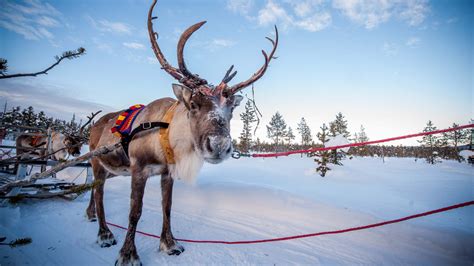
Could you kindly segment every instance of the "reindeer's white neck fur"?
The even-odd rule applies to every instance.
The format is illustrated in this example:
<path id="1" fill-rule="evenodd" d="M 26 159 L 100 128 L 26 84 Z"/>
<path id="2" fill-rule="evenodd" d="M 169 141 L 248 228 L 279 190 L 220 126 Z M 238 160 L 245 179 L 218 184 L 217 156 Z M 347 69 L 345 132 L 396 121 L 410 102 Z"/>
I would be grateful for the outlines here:
<path id="1" fill-rule="evenodd" d="M 68 154 L 67 150 L 62 149 L 65 147 L 64 140 L 65 142 L 65 135 L 64 135 L 61 133 L 57 132 L 53 132 L 51 138 L 51 142 L 52 150 L 55 151 L 61 150 L 53 155 L 54 159 L 57 160 L 66 160 L 68 156 Z"/>
<path id="2" fill-rule="evenodd" d="M 174 116 L 169 128 L 170 136 L 170 143 L 174 152 L 176 164 L 169 166 L 169 170 L 173 178 L 183 180 L 188 183 L 194 183 L 197 175 L 202 167 L 204 160 L 201 154 L 196 150 L 193 137 L 190 126 L 187 111 L 183 104 L 179 104 L 176 109 Z"/>

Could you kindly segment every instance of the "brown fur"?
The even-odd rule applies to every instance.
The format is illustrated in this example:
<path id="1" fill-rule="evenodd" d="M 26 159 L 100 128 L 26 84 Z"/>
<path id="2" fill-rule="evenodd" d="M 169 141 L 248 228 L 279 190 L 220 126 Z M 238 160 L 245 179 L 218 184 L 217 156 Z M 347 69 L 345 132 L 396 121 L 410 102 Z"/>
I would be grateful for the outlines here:
<path id="1" fill-rule="evenodd" d="M 51 156 L 51 159 L 56 160 L 65 160 L 68 154 L 71 155 L 79 155 L 82 146 L 81 139 L 74 137 L 65 135 L 61 133 L 52 131 L 51 140 L 51 148 L 52 152 L 54 152 L 64 148 L 66 149 Z M 41 156 L 48 152 L 44 150 L 40 150 L 32 151 L 31 148 L 39 148 L 44 149 L 47 147 L 48 137 L 40 135 L 36 136 L 32 136 L 24 134 L 20 134 L 16 139 L 16 147 L 17 155 L 25 154 L 23 159 L 36 157 Z"/>
<path id="2" fill-rule="evenodd" d="M 103 248 L 115 244 L 116 240 L 105 222 L 105 214 L 103 204 L 104 183 L 107 178 L 118 175 L 132 175 L 132 183 L 129 220 L 129 227 L 117 264 L 131 264 L 138 263 L 139 259 L 134 241 L 136 226 L 141 215 L 142 209 L 144 189 L 148 178 L 153 175 L 161 175 L 163 222 L 160 244 L 160 250 L 171 255 L 179 255 L 184 249 L 175 240 L 171 231 L 170 217 L 172 201 L 172 189 L 175 178 L 186 178 L 197 173 L 204 160 L 214 163 L 220 162 L 230 155 L 231 148 L 229 130 L 231 114 L 234 107 L 240 103 L 241 97 L 230 97 L 228 101 L 222 101 L 222 97 L 196 95 L 188 98 L 182 97 L 179 88 L 175 93 L 181 100 L 177 106 L 172 120 L 169 126 L 170 145 L 174 152 L 176 164 L 168 165 L 160 144 L 158 129 L 152 129 L 139 133 L 129 145 L 129 158 L 122 148 L 96 157 L 91 160 L 95 178 L 99 183 L 92 193 L 90 203 L 86 213 L 90 220 L 95 220 L 97 215 L 99 222 L 98 242 Z M 93 150 L 101 146 L 113 144 L 119 142 L 120 138 L 112 134 L 110 130 L 121 112 L 115 112 L 103 116 L 91 127 L 90 142 L 90 149 Z M 137 117 L 133 124 L 133 128 L 144 122 L 161 121 L 169 108 L 176 100 L 169 98 L 163 98 L 148 104 Z"/>

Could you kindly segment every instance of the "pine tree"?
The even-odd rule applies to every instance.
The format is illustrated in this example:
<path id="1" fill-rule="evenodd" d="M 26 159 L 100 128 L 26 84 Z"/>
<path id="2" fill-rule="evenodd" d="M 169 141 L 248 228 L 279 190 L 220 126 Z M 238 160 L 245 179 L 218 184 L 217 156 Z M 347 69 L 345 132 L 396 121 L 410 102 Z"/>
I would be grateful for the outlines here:
<path id="1" fill-rule="evenodd" d="M 438 153 L 437 149 L 439 148 L 441 143 L 439 139 L 436 135 L 425 135 L 427 136 L 423 136 L 422 140 L 418 141 L 421 145 L 423 147 L 427 150 L 426 151 L 424 155 L 426 159 L 426 161 L 430 164 L 434 164 L 438 162 L 439 162 Z M 436 125 L 435 127 L 431 120 L 430 119 L 427 123 L 426 127 L 424 128 L 423 132 L 429 132 L 437 130 Z"/>
<path id="2" fill-rule="evenodd" d="M 350 134 L 348 130 L 348 123 L 344 116 L 340 111 L 336 116 L 336 118 L 334 121 L 330 122 L 329 127 L 330 136 L 334 137 L 341 134 L 342 135 L 346 138 L 348 139 L 350 138 Z"/>
<path id="3" fill-rule="evenodd" d="M 369 138 L 368 138 L 363 125 L 360 126 L 360 131 L 357 133 L 355 133 L 355 142 L 360 143 L 369 141 Z M 367 146 L 362 146 L 357 149 L 358 150 L 358 154 L 362 156 L 367 156 L 369 155 L 369 151 Z"/>
<path id="4" fill-rule="evenodd" d="M 240 147 L 243 152 L 247 152 L 249 151 L 251 147 L 252 137 L 252 124 L 257 121 L 253 104 L 248 100 L 246 103 L 244 112 L 240 114 L 241 119 L 243 123 L 243 128 L 239 138 L 240 140 Z"/>
<path id="5" fill-rule="evenodd" d="M 305 119 L 303 116 L 297 126 L 297 130 L 301 137 L 301 145 L 304 147 L 310 145 L 312 142 L 311 130 L 307 124 Z"/>
<path id="6" fill-rule="evenodd" d="M 313 160 L 319 165 L 316 169 L 317 172 L 324 178 L 327 172 L 327 171 L 332 170 L 327 166 L 330 162 L 331 152 L 326 150 L 327 151 L 319 151 L 314 154 L 317 158 Z M 317 138 L 321 143 L 323 147 L 328 140 L 328 129 L 325 123 L 320 127 L 321 131 L 317 133 Z"/>
<path id="7" fill-rule="evenodd" d="M 37 116 L 32 106 L 29 106 L 29 107 L 23 110 L 21 114 L 22 120 L 22 121 L 21 125 L 26 126 L 35 127 L 37 123 Z"/>
<path id="8" fill-rule="evenodd" d="M 348 130 L 348 123 L 344 116 L 340 111 L 336 116 L 335 120 L 329 123 L 329 136 L 334 137 L 341 135 L 347 139 L 348 139 L 350 138 L 350 134 Z M 345 152 L 336 150 L 332 150 L 331 153 L 332 154 L 331 159 L 330 158 L 331 163 L 338 165 L 342 165 L 341 159 L 345 158 Z"/>
<path id="9" fill-rule="evenodd" d="M 278 145 L 280 145 L 287 132 L 287 127 L 286 123 L 283 118 L 279 112 L 277 112 L 272 116 L 271 120 L 267 126 L 267 136 L 274 141 L 274 146 L 278 148 Z"/>
<path id="10" fill-rule="evenodd" d="M 11 111 L 7 111 L 2 114 L 1 123 L 3 125 L 12 126 L 16 126 L 21 125 L 22 121 L 22 117 L 19 106 L 12 108 L 12 110 Z"/>
<path id="11" fill-rule="evenodd" d="M 80 125 L 76 122 L 76 118 L 75 114 L 73 114 L 72 119 L 67 123 L 65 125 L 64 131 L 68 134 L 72 135 L 77 132 L 79 131 Z"/>
<path id="12" fill-rule="evenodd" d="M 461 162 L 462 158 L 459 154 L 458 146 L 461 144 L 470 142 L 469 141 L 469 136 L 470 130 L 468 129 L 464 129 L 466 130 L 459 130 L 455 131 L 447 132 L 443 134 L 445 145 L 452 145 L 454 148 L 454 153 L 455 151 L 454 158 L 457 160 Z M 454 128 L 460 126 L 454 122 L 451 128 Z"/>
<path id="13" fill-rule="evenodd" d="M 288 127 L 288 128 L 285 138 L 287 142 L 288 145 L 291 146 L 291 142 L 295 139 L 295 134 L 294 136 L 293 131 L 291 127 Z"/>

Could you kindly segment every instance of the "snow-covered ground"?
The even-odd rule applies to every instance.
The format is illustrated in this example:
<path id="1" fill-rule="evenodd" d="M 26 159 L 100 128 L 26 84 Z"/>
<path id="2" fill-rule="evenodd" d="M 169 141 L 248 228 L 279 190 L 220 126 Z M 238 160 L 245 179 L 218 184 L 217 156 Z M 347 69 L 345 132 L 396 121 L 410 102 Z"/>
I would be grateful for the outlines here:
<path id="1" fill-rule="evenodd" d="M 474 168 L 469 164 L 448 161 L 432 166 L 420 160 L 416 162 L 412 159 L 386 158 L 385 164 L 378 158 L 356 158 L 344 161 L 344 166 L 337 166 L 323 178 L 314 173 L 315 164 L 309 157 L 292 156 L 273 159 L 231 159 L 219 165 L 205 165 L 195 185 L 175 183 L 172 217 L 172 229 L 177 238 L 224 240 L 247 240 L 269 238 L 347 228 L 401 217 L 474 199 Z M 171 264 L 215 264 L 219 265 L 240 264 L 368 264 L 467 265 L 474 264 L 474 207 L 471 206 L 427 217 L 363 231 L 280 242 L 249 245 L 183 244 L 187 250 L 179 256 L 168 256 L 158 252 L 159 239 L 137 235 L 136 241 L 139 254 L 144 265 Z M 111 227 L 119 243 L 111 248 L 101 248 L 95 243 L 98 225 L 87 221 L 84 216 L 89 194 L 70 203 L 64 200 L 32 201 L 0 209 L 0 234 L 12 239 L 31 236 L 33 244 L 16 248 L 0 246 L 0 265 L 113 265 L 125 235 L 125 231 Z M 127 226 L 130 186 L 130 177 L 118 177 L 107 181 L 105 199 L 107 221 Z M 140 230 L 160 235 L 161 225 L 160 186 L 159 177 L 154 177 L 147 183 L 143 214 L 139 224 Z M 72 179 L 82 170 L 68 169 L 60 177 Z M 85 180 L 82 175 L 77 181 Z"/>

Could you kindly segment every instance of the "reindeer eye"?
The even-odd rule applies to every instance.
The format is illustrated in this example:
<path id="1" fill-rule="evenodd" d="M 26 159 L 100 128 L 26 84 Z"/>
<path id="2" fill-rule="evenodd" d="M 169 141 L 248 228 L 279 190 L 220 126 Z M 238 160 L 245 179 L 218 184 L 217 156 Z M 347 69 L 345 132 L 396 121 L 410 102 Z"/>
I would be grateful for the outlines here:
<path id="1" fill-rule="evenodd" d="M 192 101 L 190 104 L 191 109 L 194 110 L 198 109 L 198 105 L 194 102 Z"/>

